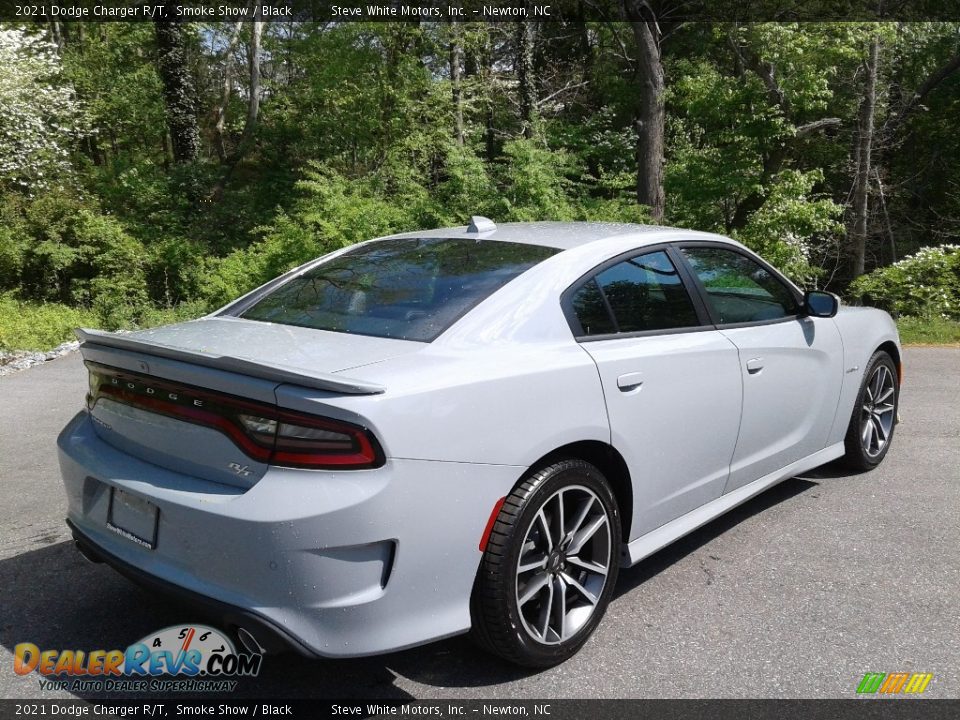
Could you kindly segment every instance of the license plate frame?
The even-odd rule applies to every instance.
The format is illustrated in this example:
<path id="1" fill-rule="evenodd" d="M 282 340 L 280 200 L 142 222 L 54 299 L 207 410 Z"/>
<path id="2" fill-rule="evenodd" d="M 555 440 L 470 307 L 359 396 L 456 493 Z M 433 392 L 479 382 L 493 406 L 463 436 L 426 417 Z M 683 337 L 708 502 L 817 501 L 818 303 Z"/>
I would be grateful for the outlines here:
<path id="1" fill-rule="evenodd" d="M 116 487 L 111 487 L 106 526 L 112 532 L 148 550 L 155 550 L 157 543 L 157 535 L 159 520 L 159 507 L 129 491 Z"/>

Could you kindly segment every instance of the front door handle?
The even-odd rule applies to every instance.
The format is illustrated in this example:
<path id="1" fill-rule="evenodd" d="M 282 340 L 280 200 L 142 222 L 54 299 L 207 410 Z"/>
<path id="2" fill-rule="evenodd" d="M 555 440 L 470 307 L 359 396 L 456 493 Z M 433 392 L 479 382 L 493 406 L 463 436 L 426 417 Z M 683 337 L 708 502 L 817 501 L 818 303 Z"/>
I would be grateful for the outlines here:
<path id="1" fill-rule="evenodd" d="M 753 374 L 759 373 L 763 369 L 764 365 L 763 358 L 753 358 L 746 361 L 746 366 L 748 373 Z"/>
<path id="2" fill-rule="evenodd" d="M 633 372 L 621 375 L 617 378 L 617 387 L 623 392 L 629 392 L 642 386 L 643 380 L 643 372 Z"/>

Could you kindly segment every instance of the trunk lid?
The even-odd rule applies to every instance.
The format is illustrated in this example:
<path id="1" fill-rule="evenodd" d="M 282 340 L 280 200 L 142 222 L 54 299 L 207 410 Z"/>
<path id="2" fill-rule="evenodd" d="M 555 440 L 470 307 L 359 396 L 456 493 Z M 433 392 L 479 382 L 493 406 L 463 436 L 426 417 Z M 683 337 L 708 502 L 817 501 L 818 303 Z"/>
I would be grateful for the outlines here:
<path id="1" fill-rule="evenodd" d="M 78 329 L 83 357 L 90 373 L 88 404 L 96 433 L 109 444 L 129 454 L 174 471 L 240 487 L 252 487 L 269 468 L 261 447 L 253 447 L 237 421 L 238 417 L 264 417 L 287 406 L 275 391 L 282 383 L 333 394 L 379 394 L 384 387 L 338 374 L 343 370 L 370 364 L 423 348 L 423 343 L 352 335 L 235 319 L 210 318 L 123 335 Z"/>
<path id="2" fill-rule="evenodd" d="M 336 332 L 229 317 L 212 317 L 133 333 L 125 337 L 205 354 L 247 359 L 269 365 L 302 369 L 308 374 L 340 372 L 422 349 L 425 344 L 418 342 Z"/>

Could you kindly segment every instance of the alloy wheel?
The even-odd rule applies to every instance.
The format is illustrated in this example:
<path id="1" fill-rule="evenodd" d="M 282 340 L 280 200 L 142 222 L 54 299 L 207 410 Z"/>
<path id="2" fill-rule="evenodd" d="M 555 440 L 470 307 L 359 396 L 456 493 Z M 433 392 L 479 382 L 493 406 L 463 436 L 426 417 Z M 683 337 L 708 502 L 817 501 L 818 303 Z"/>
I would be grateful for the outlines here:
<path id="1" fill-rule="evenodd" d="M 548 645 L 563 643 L 575 635 L 592 617 L 608 580 L 613 549 L 609 517 L 603 504 L 593 491 L 580 485 L 571 485 L 558 490 L 542 504 L 526 532 L 516 568 L 516 602 L 524 628 L 533 640 Z"/>
<path id="2" fill-rule="evenodd" d="M 876 457 L 884 450 L 890 438 L 895 419 L 895 386 L 893 374 L 885 364 L 878 364 L 865 387 L 861 412 L 860 438 L 863 450 L 871 458 Z"/>

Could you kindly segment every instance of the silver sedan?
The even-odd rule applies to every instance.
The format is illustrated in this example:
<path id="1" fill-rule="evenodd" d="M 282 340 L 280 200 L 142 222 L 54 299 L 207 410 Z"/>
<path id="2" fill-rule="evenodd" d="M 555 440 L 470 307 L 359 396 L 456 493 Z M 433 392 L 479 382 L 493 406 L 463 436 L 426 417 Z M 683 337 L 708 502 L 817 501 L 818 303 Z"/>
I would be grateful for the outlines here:
<path id="1" fill-rule="evenodd" d="M 86 405 L 59 437 L 60 461 L 69 503 L 69 522 L 80 550 L 141 582 L 205 605 L 253 651 L 294 649 L 312 656 L 341 657 L 387 652 L 466 632 L 504 659 L 531 666 L 551 666 L 573 655 L 598 627 L 620 571 L 786 478 L 840 457 L 864 471 L 882 462 L 894 435 L 901 374 L 901 352 L 895 324 L 879 310 L 842 307 L 834 294 L 802 291 L 744 246 L 721 236 L 661 227 L 570 223 L 495 224 L 478 217 L 465 227 L 408 233 L 357 244 L 301 266 L 202 319 L 125 335 L 78 330 L 91 384 Z"/>

